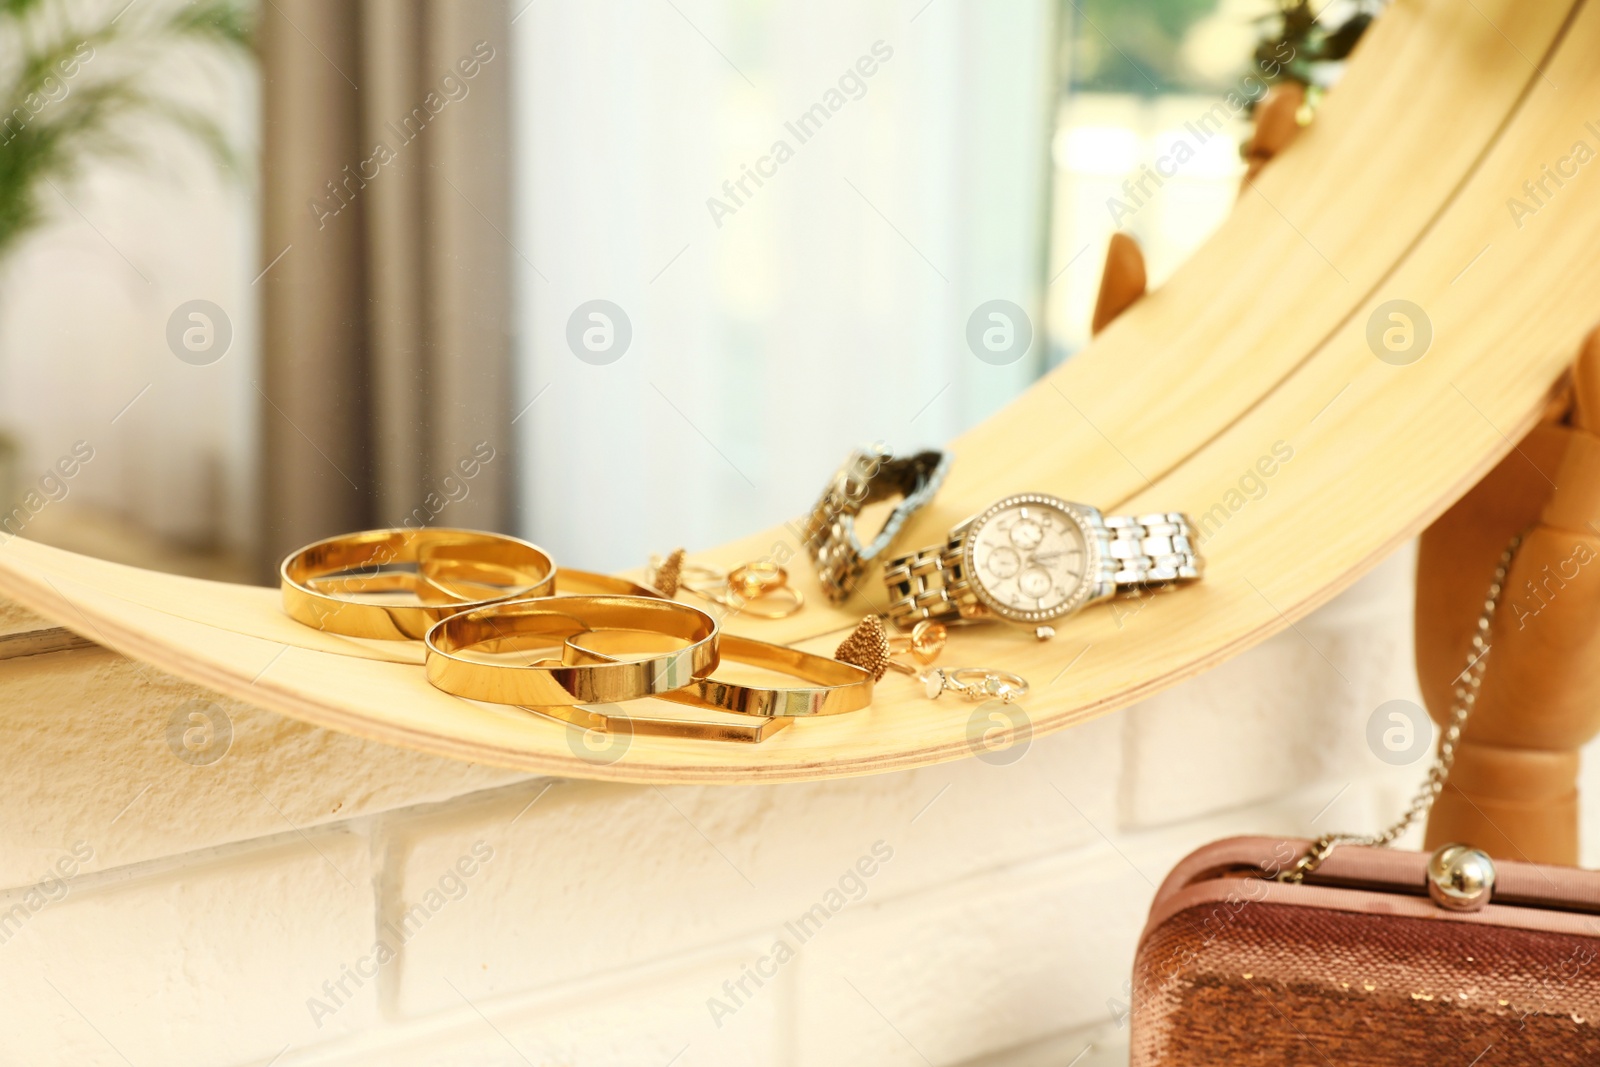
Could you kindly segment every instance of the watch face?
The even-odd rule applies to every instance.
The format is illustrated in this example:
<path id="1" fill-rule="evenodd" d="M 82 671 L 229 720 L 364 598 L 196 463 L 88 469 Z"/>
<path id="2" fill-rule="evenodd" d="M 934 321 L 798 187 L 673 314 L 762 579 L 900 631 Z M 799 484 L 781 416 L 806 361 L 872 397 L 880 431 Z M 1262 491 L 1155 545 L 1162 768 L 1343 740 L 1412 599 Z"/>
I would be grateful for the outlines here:
<path id="1" fill-rule="evenodd" d="M 968 534 L 964 557 L 967 571 L 977 596 L 999 614 L 1021 621 L 1041 621 L 1065 615 L 1081 604 L 1093 555 L 1083 519 L 1062 500 L 1037 494 L 1026 494 L 1002 500 L 976 519 Z"/>

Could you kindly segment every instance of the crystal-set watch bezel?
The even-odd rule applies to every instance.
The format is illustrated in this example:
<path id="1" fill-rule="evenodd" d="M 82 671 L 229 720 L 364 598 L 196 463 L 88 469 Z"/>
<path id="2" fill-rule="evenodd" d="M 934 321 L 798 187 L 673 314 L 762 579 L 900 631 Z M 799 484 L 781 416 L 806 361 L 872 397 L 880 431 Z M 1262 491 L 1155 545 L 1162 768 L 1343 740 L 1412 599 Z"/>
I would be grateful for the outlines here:
<path id="1" fill-rule="evenodd" d="M 1103 574 L 1108 558 L 1104 547 L 1108 534 L 1099 512 L 1052 495 L 1037 493 L 1021 493 L 1005 497 L 994 503 L 967 523 L 962 546 L 962 564 L 971 592 L 984 607 L 995 615 L 1015 622 L 1041 623 L 1059 619 L 1077 612 L 1098 595 L 1107 582 Z M 1061 511 L 1078 525 L 1085 547 L 1084 567 L 1076 588 L 1066 600 L 1053 608 L 1022 611 L 1000 602 L 990 593 L 976 565 L 975 554 L 977 538 L 987 523 L 1000 513 L 1028 503 Z"/>

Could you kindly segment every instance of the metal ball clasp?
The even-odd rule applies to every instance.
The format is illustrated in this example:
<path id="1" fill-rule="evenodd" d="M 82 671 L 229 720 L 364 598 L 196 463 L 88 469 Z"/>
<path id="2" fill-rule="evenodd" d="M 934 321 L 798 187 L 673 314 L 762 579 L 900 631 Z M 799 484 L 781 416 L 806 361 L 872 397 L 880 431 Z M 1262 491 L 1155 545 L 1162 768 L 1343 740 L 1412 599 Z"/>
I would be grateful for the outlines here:
<path id="1" fill-rule="evenodd" d="M 1495 882 L 1495 868 L 1491 857 L 1483 851 L 1464 844 L 1447 844 L 1435 851 L 1429 859 L 1426 870 L 1429 895 L 1436 904 L 1448 910 L 1467 912 L 1479 910 L 1489 903 Z"/>

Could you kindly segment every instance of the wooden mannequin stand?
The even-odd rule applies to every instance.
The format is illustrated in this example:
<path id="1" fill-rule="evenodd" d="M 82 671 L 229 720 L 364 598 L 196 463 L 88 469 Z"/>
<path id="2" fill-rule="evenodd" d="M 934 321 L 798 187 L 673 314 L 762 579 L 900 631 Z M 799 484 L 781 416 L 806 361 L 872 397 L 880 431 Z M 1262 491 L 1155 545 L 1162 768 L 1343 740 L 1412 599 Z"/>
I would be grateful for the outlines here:
<path id="1" fill-rule="evenodd" d="M 1492 628 L 1486 673 L 1450 779 L 1429 817 L 1426 848 L 1461 840 L 1508 859 L 1567 864 L 1577 862 L 1579 748 L 1600 730 L 1600 435 L 1600 330 L 1588 337 L 1573 376 L 1570 404 L 1557 404 L 1507 458 L 1423 534 L 1419 552 L 1415 627 L 1417 668 L 1430 715 L 1445 722 L 1496 559 L 1514 534 L 1526 530 Z"/>

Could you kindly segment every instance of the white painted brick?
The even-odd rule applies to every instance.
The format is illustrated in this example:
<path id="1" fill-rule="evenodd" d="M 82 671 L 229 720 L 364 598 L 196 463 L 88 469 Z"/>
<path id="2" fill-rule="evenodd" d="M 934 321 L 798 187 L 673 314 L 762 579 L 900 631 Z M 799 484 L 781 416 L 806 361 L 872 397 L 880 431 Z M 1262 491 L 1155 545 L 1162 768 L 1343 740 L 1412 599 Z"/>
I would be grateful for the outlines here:
<path id="1" fill-rule="evenodd" d="M 894 849 L 896 858 L 876 875 L 881 893 L 916 888 L 1095 841 L 1098 836 L 1071 805 L 1108 824 L 1112 820 L 1120 725 L 1104 721 L 1035 741 L 1020 761 L 1004 768 L 972 760 L 909 772 L 801 785 L 754 787 L 636 787 L 574 782 L 557 785 L 519 816 L 543 785 L 469 807 L 396 824 L 391 831 L 397 905 L 386 905 L 386 914 L 399 914 L 420 899 L 480 839 L 495 850 L 495 857 L 471 882 L 463 899 L 441 908 L 405 946 L 399 1005 L 408 1013 L 442 1010 L 449 994 L 429 978 L 464 953 L 476 961 L 467 995 L 492 995 L 545 985 L 773 928 L 835 881 L 880 839 Z"/>
<path id="2" fill-rule="evenodd" d="M 756 1001 L 719 1028 L 713 1025 L 704 1005 L 705 990 L 714 987 L 736 964 L 731 958 L 677 969 L 666 974 L 626 975 L 621 980 L 569 986 L 557 995 L 508 1002 L 474 998 L 470 1005 L 454 994 L 456 1008 L 420 1023 L 395 1026 L 305 1052 L 293 1051 L 277 1067 L 562 1067 L 641 1067 L 774 1067 L 788 1062 L 780 1022 L 787 1008 L 777 995 Z"/>
<path id="3" fill-rule="evenodd" d="M 1412 658 L 1411 613 L 1413 552 L 1399 552 L 1346 592 L 1298 624 L 1212 670 L 1127 710 L 1124 826 L 1158 826 L 1269 799 L 1321 779 L 1350 779 L 1390 771 L 1366 746 L 1367 719 L 1380 704 L 1395 698 L 1421 703 Z M 1417 777 L 1426 766 L 1396 770 L 1398 777 Z"/>
<path id="4" fill-rule="evenodd" d="M 265 1062 L 284 1048 L 373 1025 L 378 1019 L 376 987 L 354 988 L 340 1011 L 316 1027 L 306 1001 L 371 944 L 374 906 L 369 844 L 355 835 L 326 832 L 241 855 L 220 856 L 199 866 L 127 880 L 117 871 L 71 883 L 64 897 L 33 912 L 0 948 L 0 1001 L 6 1005 L 0 1064 L 142 1065 Z"/>
<path id="5" fill-rule="evenodd" d="M 967 1061 L 962 1067 L 1111 1067 L 1127 1067 L 1130 1054 L 1128 1029 L 1108 1023 L 1099 1026 L 1077 1029 L 1067 1033 L 1059 1034 Z"/>
<path id="6" fill-rule="evenodd" d="M 924 897 L 900 898 L 842 913 L 800 949 L 797 1030 L 800 1036 L 799 1066 L 955 1064 L 1073 1027 L 1107 1022 L 1106 998 L 1119 991 L 1106 973 L 1108 961 L 1129 961 L 1154 888 L 1109 846 L 1088 855 L 985 876 Z"/>
<path id="7" fill-rule="evenodd" d="M 1084 1049 L 1088 1032 L 1097 1048 L 1078 1063 L 1112 1064 L 1125 1057 L 1126 1032 L 1116 1025 L 1110 1000 L 1124 1006 L 1135 946 L 1158 883 L 1180 859 L 1208 842 L 1240 834 L 1308 835 L 1319 812 L 1327 819 L 1339 812 L 1353 830 L 1375 827 L 1382 790 L 1366 780 L 1343 787 L 1323 782 L 1274 802 L 1157 830 L 1123 834 L 1109 828 L 1098 847 L 975 877 L 932 892 L 890 897 L 873 896 L 840 912 L 799 952 L 796 1027 L 801 1043 L 800 1067 L 828 1064 L 938 1064 L 1011 1064 L 1000 1052 L 1016 1052 L 1015 1063 L 1068 1063 Z"/>
<path id="8" fill-rule="evenodd" d="M 94 870 L 319 824 L 525 779 L 526 775 L 417 753 L 324 730 L 210 692 L 105 650 L 95 649 L 0 661 L 0 779 L 6 782 L 6 802 L 0 813 L 0 887 L 24 884 L 42 875 L 62 852 L 81 840 L 95 848 Z M 232 743 L 218 761 L 202 766 L 179 761 L 169 744 L 168 731 L 174 715 L 191 700 L 214 701 L 232 721 Z"/>

